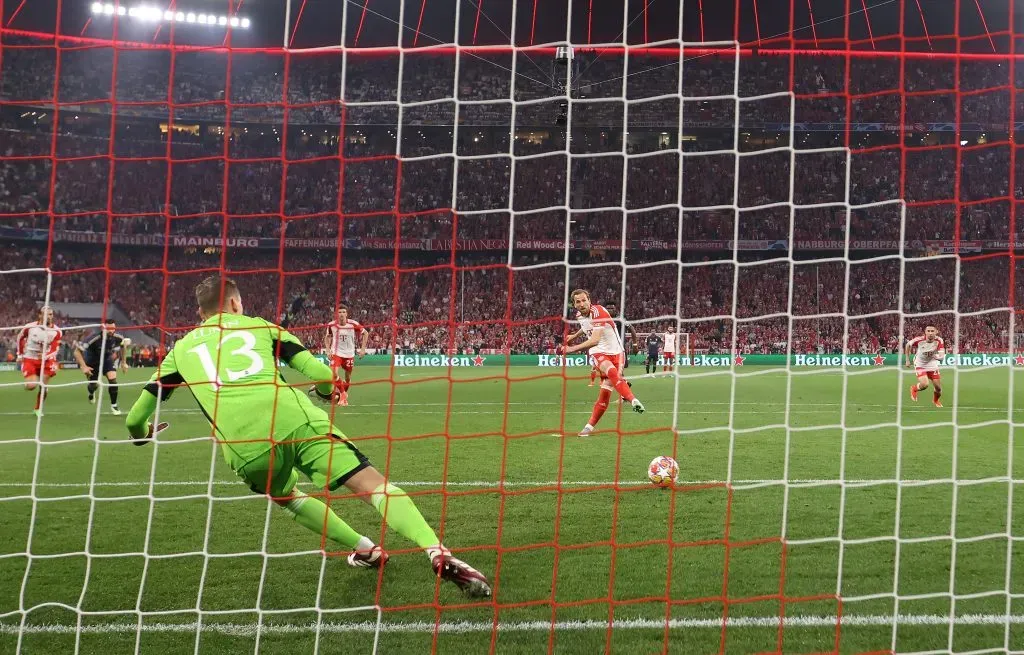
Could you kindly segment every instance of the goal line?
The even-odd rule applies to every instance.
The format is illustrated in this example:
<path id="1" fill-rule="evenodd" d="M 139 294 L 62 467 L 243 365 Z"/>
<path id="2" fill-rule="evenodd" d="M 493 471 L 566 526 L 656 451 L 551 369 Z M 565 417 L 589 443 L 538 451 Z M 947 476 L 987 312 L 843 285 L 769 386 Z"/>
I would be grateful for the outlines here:
<path id="1" fill-rule="evenodd" d="M 894 623 L 903 626 L 948 626 L 951 621 L 954 625 L 1003 627 L 1008 623 L 1012 625 L 1024 624 L 1024 615 L 986 614 L 964 614 L 951 617 L 947 614 L 901 614 L 897 616 L 873 614 L 846 614 L 842 615 L 762 616 L 715 618 L 679 618 L 664 620 L 641 618 L 606 620 L 535 621 L 497 622 L 497 632 L 533 632 L 606 630 L 609 626 L 617 630 L 711 629 L 731 628 L 748 629 L 783 627 L 791 628 L 852 627 L 890 627 Z M 0 622 L 0 634 L 52 634 L 57 635 L 86 634 L 185 633 L 212 633 L 240 637 L 254 637 L 258 634 L 307 634 L 316 632 L 334 634 L 363 633 L 428 633 L 455 634 L 488 633 L 495 629 L 495 623 L 488 621 L 428 622 L 424 621 L 386 622 L 377 623 L 372 621 L 350 622 L 259 623 L 204 622 L 167 622 L 151 623 L 123 622 L 76 625 L 69 623 L 51 623 L 18 625 Z"/>
<path id="2" fill-rule="evenodd" d="M 706 479 L 676 480 L 677 487 L 731 484 L 736 490 L 746 487 L 787 485 L 792 487 L 842 485 L 853 487 L 896 485 L 905 486 L 954 485 L 963 486 L 1005 483 L 1024 484 L 1024 480 L 1005 476 L 996 476 L 981 478 L 942 478 L 920 479 L 868 478 L 850 478 L 748 479 Z M 393 482 L 398 486 L 410 488 L 440 486 L 484 489 L 546 487 L 634 487 L 650 485 L 650 480 L 602 480 L 494 481 L 434 481 L 414 480 Z M 88 487 L 103 488 L 223 486 L 243 488 L 239 480 L 219 480 L 100 481 L 94 482 L 0 482 L 0 488 L 84 488 Z M 124 497 L 101 498 L 96 500 L 120 500 Z M 41 501 L 65 499 L 67 497 L 37 499 Z M 158 500 L 173 500 L 173 497 L 162 497 Z M 0 496 L 0 502 L 12 498 Z M 300 482 L 300 487 L 314 489 Z"/>

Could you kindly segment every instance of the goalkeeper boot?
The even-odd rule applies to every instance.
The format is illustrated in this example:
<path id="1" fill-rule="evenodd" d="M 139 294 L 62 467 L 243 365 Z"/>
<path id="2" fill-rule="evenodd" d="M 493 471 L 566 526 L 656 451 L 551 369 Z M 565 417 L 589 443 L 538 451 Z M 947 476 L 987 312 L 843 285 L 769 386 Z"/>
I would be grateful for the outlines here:
<path id="1" fill-rule="evenodd" d="M 491 596 L 491 588 L 485 576 L 475 569 L 464 562 L 452 556 L 449 550 L 441 548 L 431 558 L 431 563 L 434 573 L 444 580 L 450 581 L 462 590 L 464 594 L 472 598 L 486 598 Z"/>
<path id="2" fill-rule="evenodd" d="M 380 568 L 384 566 L 390 558 L 381 546 L 375 546 L 368 551 L 363 551 L 355 550 L 347 556 L 347 562 L 350 566 L 358 568 Z"/>
<path id="3" fill-rule="evenodd" d="M 642 403 L 639 399 L 634 397 L 634 398 L 631 402 L 632 407 L 633 411 L 634 411 L 640 414 L 644 413 L 645 409 L 644 405 Z"/>
<path id="4" fill-rule="evenodd" d="M 145 437 L 138 438 L 130 437 L 133 444 L 138 446 L 145 445 L 157 435 L 169 428 L 169 422 L 161 422 L 155 427 L 150 423 L 148 432 Z"/>

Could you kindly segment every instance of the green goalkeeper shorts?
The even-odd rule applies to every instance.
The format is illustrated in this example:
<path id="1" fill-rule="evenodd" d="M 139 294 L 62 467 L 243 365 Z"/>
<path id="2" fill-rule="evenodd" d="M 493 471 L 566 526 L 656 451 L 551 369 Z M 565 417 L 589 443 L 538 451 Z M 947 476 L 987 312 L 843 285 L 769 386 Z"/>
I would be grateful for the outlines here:
<path id="1" fill-rule="evenodd" d="M 302 472 L 316 487 L 333 491 L 358 472 L 370 466 L 369 460 L 350 442 L 338 433 L 330 423 L 322 425 L 306 424 L 294 431 L 269 451 L 237 468 L 236 472 L 257 494 L 267 494 L 275 498 L 289 496 L 298 480 L 298 472 Z"/>

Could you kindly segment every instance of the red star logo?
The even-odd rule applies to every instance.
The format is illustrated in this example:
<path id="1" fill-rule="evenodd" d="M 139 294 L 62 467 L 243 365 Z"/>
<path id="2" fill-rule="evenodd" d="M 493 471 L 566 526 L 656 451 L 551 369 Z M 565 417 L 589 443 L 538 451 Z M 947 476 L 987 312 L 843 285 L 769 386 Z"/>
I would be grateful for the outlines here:
<path id="1" fill-rule="evenodd" d="M 482 356 L 478 354 L 473 360 L 474 366 L 482 366 L 485 360 L 486 359 Z"/>
<path id="2" fill-rule="evenodd" d="M 1024 353 L 1019 353 L 1015 358 L 1015 364 L 1019 366 L 1024 366 Z"/>
<path id="3" fill-rule="evenodd" d="M 741 355 L 737 355 L 734 360 L 734 362 L 736 366 L 740 366 L 744 365 L 745 358 Z"/>
<path id="4" fill-rule="evenodd" d="M 876 354 L 873 361 L 875 366 L 880 366 L 884 365 L 885 360 L 883 356 L 880 354 Z"/>

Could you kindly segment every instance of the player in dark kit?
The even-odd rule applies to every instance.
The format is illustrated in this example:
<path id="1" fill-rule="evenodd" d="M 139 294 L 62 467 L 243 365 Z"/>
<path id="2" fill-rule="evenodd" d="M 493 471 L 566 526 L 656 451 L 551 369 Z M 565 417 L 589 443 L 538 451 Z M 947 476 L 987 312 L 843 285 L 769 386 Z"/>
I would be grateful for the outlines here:
<path id="1" fill-rule="evenodd" d="M 651 333 L 646 337 L 647 354 L 647 358 L 645 362 L 646 373 L 657 372 L 659 353 L 660 348 L 664 342 L 658 333 Z"/>
<path id="2" fill-rule="evenodd" d="M 84 340 L 80 342 L 74 352 L 74 356 L 83 372 L 89 381 L 88 396 L 90 404 L 95 402 L 99 376 L 104 375 L 108 381 L 108 389 L 111 405 L 111 414 L 121 415 L 118 405 L 117 369 L 119 360 L 123 370 L 127 371 L 127 363 L 122 354 L 122 348 L 130 344 L 131 340 L 116 332 L 116 325 L 112 322 L 106 324 L 103 329 L 91 334 Z"/>

